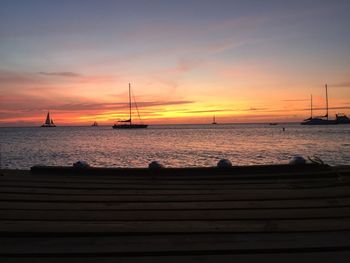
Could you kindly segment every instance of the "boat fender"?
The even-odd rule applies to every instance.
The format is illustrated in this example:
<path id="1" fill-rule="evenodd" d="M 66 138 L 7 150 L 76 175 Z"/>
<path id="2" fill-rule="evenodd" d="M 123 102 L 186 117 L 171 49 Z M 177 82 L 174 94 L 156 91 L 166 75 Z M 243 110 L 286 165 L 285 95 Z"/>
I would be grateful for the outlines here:
<path id="1" fill-rule="evenodd" d="M 73 167 L 76 168 L 90 168 L 90 165 L 85 161 L 78 161 L 74 163 L 73 162 Z"/>
<path id="2" fill-rule="evenodd" d="M 226 159 L 222 159 L 217 163 L 217 167 L 220 168 L 225 168 L 232 167 L 232 164 L 230 160 Z"/>
<path id="3" fill-rule="evenodd" d="M 157 161 L 151 161 L 153 162 L 149 163 L 148 168 L 151 169 L 160 169 L 165 167 Z"/>
<path id="4" fill-rule="evenodd" d="M 299 155 L 294 155 L 296 156 L 293 156 L 289 162 L 289 164 L 294 165 L 299 165 L 306 164 L 306 161 L 303 157 Z"/>

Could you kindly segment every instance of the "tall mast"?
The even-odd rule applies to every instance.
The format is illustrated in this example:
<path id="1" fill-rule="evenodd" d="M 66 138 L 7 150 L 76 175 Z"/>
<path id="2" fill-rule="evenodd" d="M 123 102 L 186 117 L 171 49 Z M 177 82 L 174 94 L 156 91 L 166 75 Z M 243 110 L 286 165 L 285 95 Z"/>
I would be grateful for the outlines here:
<path id="1" fill-rule="evenodd" d="M 131 86 L 129 82 L 129 114 L 130 126 L 132 122 L 131 119 Z"/>
<path id="2" fill-rule="evenodd" d="M 311 96 L 311 120 L 313 117 L 313 102 L 312 93 Z"/>
<path id="3" fill-rule="evenodd" d="M 328 121 L 328 93 L 327 84 L 325 85 L 326 93 L 326 115 Z"/>

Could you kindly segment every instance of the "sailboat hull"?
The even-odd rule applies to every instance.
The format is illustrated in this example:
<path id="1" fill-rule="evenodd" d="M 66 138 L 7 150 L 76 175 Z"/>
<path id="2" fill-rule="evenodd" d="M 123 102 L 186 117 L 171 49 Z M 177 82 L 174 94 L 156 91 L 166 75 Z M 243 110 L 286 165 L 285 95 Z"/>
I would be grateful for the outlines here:
<path id="1" fill-rule="evenodd" d="M 124 124 L 118 125 L 116 124 L 112 126 L 114 130 L 115 129 L 138 129 L 147 128 L 148 126 L 149 125 L 141 124 Z"/>
<path id="2" fill-rule="evenodd" d="M 127 120 L 118 121 L 119 123 L 123 123 L 121 124 L 115 124 L 111 127 L 114 129 L 143 129 L 148 127 L 148 125 L 142 124 L 132 124 L 132 116 L 131 91 L 131 86 L 129 82 L 129 119 Z M 136 104 L 135 97 L 134 99 L 137 111 L 138 113 L 140 119 L 140 115 Z"/>
<path id="3" fill-rule="evenodd" d="M 312 115 L 313 111 L 312 96 L 311 94 L 311 114 L 310 118 L 304 120 L 301 124 L 302 125 L 334 125 L 339 123 L 335 120 L 330 120 L 328 119 L 329 113 L 328 97 L 328 93 L 327 84 L 325 85 L 326 93 L 326 115 L 325 115 L 321 117 L 315 117 L 315 119 Z M 326 117 L 327 117 L 327 119 L 323 119 Z"/>
<path id="4" fill-rule="evenodd" d="M 305 120 L 300 124 L 303 125 L 332 125 L 337 124 L 336 121 L 323 119 L 317 118 L 312 118 L 310 119 Z"/>
<path id="5" fill-rule="evenodd" d="M 42 126 L 41 124 L 41 127 L 56 127 L 56 126 L 53 121 L 51 117 L 50 119 L 50 114 L 48 111 L 47 116 L 45 122 Z"/>

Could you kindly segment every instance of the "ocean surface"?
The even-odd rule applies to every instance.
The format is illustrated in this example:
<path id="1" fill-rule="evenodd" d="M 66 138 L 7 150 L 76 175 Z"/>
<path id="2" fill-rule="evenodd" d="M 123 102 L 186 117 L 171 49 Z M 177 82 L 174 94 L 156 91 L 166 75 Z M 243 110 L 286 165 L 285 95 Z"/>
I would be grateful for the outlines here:
<path id="1" fill-rule="evenodd" d="M 67 127 L 45 128 L 36 127 L 20 128 L 0 128 L 1 168 L 27 169 L 34 165 L 62 165 L 69 166 L 80 159 L 94 166 L 101 167 L 147 167 L 150 162 L 156 160 L 168 167 L 185 167 L 214 166 L 222 158 L 227 158 L 235 165 L 268 164 L 276 164 L 287 163 L 294 155 L 311 156 L 316 155 L 326 163 L 332 165 L 350 164 L 350 125 L 310 126 L 304 126 L 297 124 L 273 125 L 263 124 L 234 124 L 230 125 L 165 125 L 151 126 L 147 129 L 133 130 L 113 130 L 111 126 L 89 127 Z M 285 126 L 285 132 L 281 128 Z"/>

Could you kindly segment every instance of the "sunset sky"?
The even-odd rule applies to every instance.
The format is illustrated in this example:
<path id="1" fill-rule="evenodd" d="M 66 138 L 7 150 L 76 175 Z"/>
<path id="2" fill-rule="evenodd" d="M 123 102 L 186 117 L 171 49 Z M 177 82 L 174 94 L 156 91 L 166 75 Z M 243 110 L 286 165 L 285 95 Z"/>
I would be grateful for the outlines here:
<path id="1" fill-rule="evenodd" d="M 0 0 L 0 126 L 21 126 L 42 124 L 49 109 L 57 125 L 87 125 L 96 120 L 100 124 L 111 125 L 117 120 L 127 118 L 128 85 L 130 81 L 144 121 L 148 124 L 173 123 L 211 123 L 214 113 L 220 123 L 245 122 L 299 121 L 309 117 L 310 94 L 314 97 L 315 114 L 324 114 L 324 85 L 328 83 L 331 118 L 337 112 L 350 113 L 350 1 L 320 1 L 178 0 L 174 1 L 168 0 L 80 0 Z"/>

